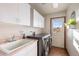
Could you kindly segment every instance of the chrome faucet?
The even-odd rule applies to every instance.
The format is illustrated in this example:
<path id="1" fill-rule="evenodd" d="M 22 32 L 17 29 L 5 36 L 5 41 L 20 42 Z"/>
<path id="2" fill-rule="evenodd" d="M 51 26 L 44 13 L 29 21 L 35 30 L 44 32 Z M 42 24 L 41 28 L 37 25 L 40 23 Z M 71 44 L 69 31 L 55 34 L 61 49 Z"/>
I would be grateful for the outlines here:
<path id="1" fill-rule="evenodd" d="M 7 42 L 11 42 L 16 40 L 15 35 L 14 35 L 6 40 Z"/>

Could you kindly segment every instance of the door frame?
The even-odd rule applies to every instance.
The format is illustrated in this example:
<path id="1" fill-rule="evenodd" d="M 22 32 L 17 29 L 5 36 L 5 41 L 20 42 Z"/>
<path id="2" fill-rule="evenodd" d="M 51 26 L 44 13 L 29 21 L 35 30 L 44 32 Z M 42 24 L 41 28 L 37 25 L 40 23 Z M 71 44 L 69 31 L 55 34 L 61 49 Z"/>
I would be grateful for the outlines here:
<path id="1" fill-rule="evenodd" d="M 50 18 L 50 33 L 52 37 L 52 19 L 59 18 L 64 18 L 64 23 L 66 23 L 66 16 L 62 16 L 60 17 L 56 17 Z M 64 47 L 66 50 L 66 27 L 64 25 Z"/>

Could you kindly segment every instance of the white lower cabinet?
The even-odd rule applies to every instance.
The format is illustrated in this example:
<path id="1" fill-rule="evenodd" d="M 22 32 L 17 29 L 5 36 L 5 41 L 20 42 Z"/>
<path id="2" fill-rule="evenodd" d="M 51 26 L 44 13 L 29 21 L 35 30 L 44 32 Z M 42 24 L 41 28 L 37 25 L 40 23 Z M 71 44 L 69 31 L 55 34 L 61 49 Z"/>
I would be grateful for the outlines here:
<path id="1" fill-rule="evenodd" d="M 74 37 L 76 36 L 73 36 L 74 32 L 73 34 L 73 29 L 67 29 L 68 33 L 67 31 L 67 35 L 66 46 L 67 50 L 70 56 L 79 56 L 79 51 L 78 53 L 76 42 L 75 44 Z M 79 46 L 79 45 L 78 44 L 78 46 Z"/>
<path id="2" fill-rule="evenodd" d="M 34 43 L 28 46 L 24 47 L 18 51 L 14 54 L 11 56 L 37 56 L 37 42 L 34 42 Z"/>

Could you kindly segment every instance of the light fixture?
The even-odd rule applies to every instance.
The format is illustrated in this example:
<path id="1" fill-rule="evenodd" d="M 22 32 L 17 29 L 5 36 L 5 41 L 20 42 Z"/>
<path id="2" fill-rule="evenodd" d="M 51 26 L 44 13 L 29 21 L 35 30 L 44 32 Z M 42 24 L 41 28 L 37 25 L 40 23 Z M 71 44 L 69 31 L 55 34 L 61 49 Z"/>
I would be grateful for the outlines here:
<path id="1" fill-rule="evenodd" d="M 53 4 L 53 8 L 58 8 L 58 3 L 53 3 L 52 6 Z"/>

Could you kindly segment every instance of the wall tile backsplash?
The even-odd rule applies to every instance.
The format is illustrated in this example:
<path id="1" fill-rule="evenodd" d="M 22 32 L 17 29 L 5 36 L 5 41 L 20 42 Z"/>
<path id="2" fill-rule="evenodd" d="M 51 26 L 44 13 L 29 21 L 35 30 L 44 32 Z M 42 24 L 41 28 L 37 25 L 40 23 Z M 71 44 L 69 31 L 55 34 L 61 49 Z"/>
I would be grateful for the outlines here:
<path id="1" fill-rule="evenodd" d="M 18 36 L 22 35 L 20 33 L 20 31 L 23 31 L 26 35 L 30 35 L 30 31 L 35 31 L 36 33 L 37 34 L 42 32 L 42 29 L 40 28 L 35 28 L 21 25 L 12 24 L 4 23 L 0 23 L 0 42 L 4 41 L 9 38 L 13 36 L 13 35 Z"/>

